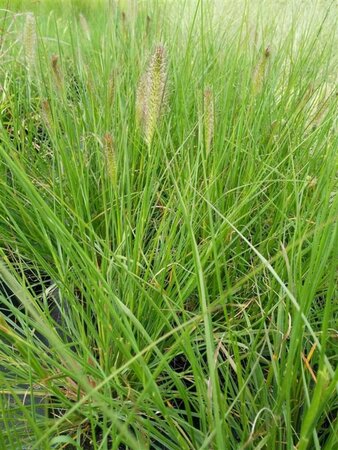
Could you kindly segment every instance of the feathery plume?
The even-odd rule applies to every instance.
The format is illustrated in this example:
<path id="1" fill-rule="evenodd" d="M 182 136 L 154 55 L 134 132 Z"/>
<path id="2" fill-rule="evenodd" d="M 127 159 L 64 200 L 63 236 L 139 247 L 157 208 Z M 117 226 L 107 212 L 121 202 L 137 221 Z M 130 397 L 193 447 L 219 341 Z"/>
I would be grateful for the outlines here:
<path id="1" fill-rule="evenodd" d="M 166 51 L 163 45 L 158 45 L 150 59 L 149 65 L 145 73 L 140 80 L 137 92 L 136 105 L 136 110 L 137 120 L 143 131 L 146 143 L 150 146 L 160 117 L 166 103 L 167 63 Z"/>
<path id="2" fill-rule="evenodd" d="M 207 156 L 210 152 L 214 133 L 214 99 L 213 92 L 211 87 L 207 87 L 204 92 L 204 126 L 205 146 Z"/>
<path id="3" fill-rule="evenodd" d="M 310 107 L 310 123 L 314 131 L 317 127 L 321 124 L 325 118 L 330 108 L 331 101 L 337 96 L 338 92 L 336 89 L 335 85 L 329 83 L 325 83 L 322 87 L 317 93 Z"/>
<path id="4" fill-rule="evenodd" d="M 146 21 L 146 36 L 150 35 L 149 34 L 150 29 L 151 25 L 151 17 L 148 15 L 147 14 Z"/>
<path id="5" fill-rule="evenodd" d="M 91 38 L 90 29 L 86 18 L 81 12 L 79 15 L 79 19 L 80 25 L 84 34 L 88 41 L 89 40 L 90 42 Z"/>
<path id="6" fill-rule="evenodd" d="M 106 133 L 103 138 L 104 149 L 106 164 L 106 170 L 109 177 L 115 185 L 116 181 L 116 174 L 117 168 L 116 155 L 114 141 L 112 136 L 110 133 Z"/>
<path id="7" fill-rule="evenodd" d="M 107 93 L 108 97 L 107 98 L 110 104 L 113 104 L 114 99 L 115 87 L 115 74 L 116 73 L 112 72 L 109 78 L 108 82 L 108 86 Z"/>
<path id="8" fill-rule="evenodd" d="M 57 87 L 60 91 L 63 89 L 63 75 L 59 66 L 58 61 L 58 55 L 52 55 L 51 60 L 51 64 L 54 77 Z"/>
<path id="9" fill-rule="evenodd" d="M 23 40 L 24 51 L 26 63 L 29 71 L 31 74 L 34 70 L 36 61 L 37 47 L 37 39 L 36 24 L 35 17 L 33 13 L 27 13 L 25 23 L 24 25 Z"/>
<path id="10" fill-rule="evenodd" d="M 307 175 L 306 177 L 306 181 L 307 185 L 310 189 L 314 189 L 317 185 L 318 181 L 317 177 L 311 176 L 312 175 Z"/>
<path id="11" fill-rule="evenodd" d="M 49 131 L 52 129 L 52 116 L 49 102 L 47 101 L 49 100 L 43 100 L 41 104 L 41 115 L 44 123 Z"/>
<path id="12" fill-rule="evenodd" d="M 125 20 L 127 20 L 131 22 L 135 22 L 138 12 L 138 0 L 118 0 L 118 5 L 121 10 Z"/>
<path id="13" fill-rule="evenodd" d="M 147 108 L 146 101 L 147 79 L 147 73 L 146 73 L 141 76 L 138 86 L 136 94 L 136 121 L 139 127 L 143 129 L 144 128 L 146 113 L 146 106 Z"/>
<path id="14" fill-rule="evenodd" d="M 264 53 L 260 59 L 254 70 L 252 77 L 252 88 L 254 95 L 258 94 L 262 91 L 264 84 L 266 73 L 268 62 L 271 54 L 271 50 L 269 45 L 265 50 Z"/>

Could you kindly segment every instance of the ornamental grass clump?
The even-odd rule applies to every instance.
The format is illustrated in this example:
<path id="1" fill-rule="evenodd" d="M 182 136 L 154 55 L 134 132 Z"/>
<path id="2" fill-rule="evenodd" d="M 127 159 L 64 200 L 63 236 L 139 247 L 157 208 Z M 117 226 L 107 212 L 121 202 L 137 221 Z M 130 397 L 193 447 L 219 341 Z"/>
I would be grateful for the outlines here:
<path id="1" fill-rule="evenodd" d="M 0 8 L 0 56 L 0 449 L 237 450 L 264 449 L 330 450 L 336 448 L 336 388 L 338 379 L 336 351 L 338 217 L 336 57 L 336 41 L 333 30 L 338 18 L 330 2 L 307 0 L 306 15 L 290 1 L 277 8 L 275 0 L 245 2 L 245 8 L 238 8 L 240 1 L 60 0 L 4 0 L 7 11 Z M 22 45 L 27 11 L 35 11 L 38 48 Z M 80 24 L 80 11 L 90 24 L 90 42 Z M 31 77 L 25 61 L 29 54 L 37 56 Z M 136 21 L 130 20 L 127 5 L 139 9 Z M 277 50 L 270 56 L 265 43 Z M 258 31 L 252 43 L 251 27 Z M 316 3 L 319 14 L 309 12 Z"/>
<path id="2" fill-rule="evenodd" d="M 150 146 L 153 139 L 156 128 L 157 127 L 167 101 L 167 91 L 166 87 L 167 81 L 167 57 L 165 47 L 162 45 L 158 45 L 151 57 L 147 70 L 140 80 L 137 92 L 136 105 L 136 109 L 137 121 L 143 133 L 147 145 Z"/>

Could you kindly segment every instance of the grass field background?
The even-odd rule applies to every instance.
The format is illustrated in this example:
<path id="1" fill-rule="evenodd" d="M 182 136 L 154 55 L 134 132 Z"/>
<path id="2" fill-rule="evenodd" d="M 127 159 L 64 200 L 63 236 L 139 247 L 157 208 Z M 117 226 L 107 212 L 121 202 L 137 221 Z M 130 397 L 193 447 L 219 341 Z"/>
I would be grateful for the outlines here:
<path id="1" fill-rule="evenodd" d="M 0 1 L 0 8 L 0 438 L 0 449 L 146 449 L 185 450 L 262 449 L 333 450 L 337 445 L 337 268 L 338 256 L 337 143 L 337 6 L 333 1 L 130 1 Z"/>

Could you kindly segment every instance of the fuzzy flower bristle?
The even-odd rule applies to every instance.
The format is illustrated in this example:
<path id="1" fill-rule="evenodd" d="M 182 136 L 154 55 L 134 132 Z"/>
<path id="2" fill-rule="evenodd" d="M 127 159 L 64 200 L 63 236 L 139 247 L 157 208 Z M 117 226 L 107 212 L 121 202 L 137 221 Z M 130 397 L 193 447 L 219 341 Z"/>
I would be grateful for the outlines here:
<path id="1" fill-rule="evenodd" d="M 81 12 L 79 15 L 79 22 L 85 37 L 89 41 L 91 40 L 91 36 L 90 29 L 86 18 Z"/>
<path id="2" fill-rule="evenodd" d="M 138 0 L 118 0 L 117 2 L 118 6 L 121 10 L 125 21 L 134 22 L 135 22 L 138 12 Z"/>
<path id="3" fill-rule="evenodd" d="M 33 13 L 27 13 L 25 22 L 24 26 L 23 39 L 24 52 L 26 62 L 29 72 L 33 72 L 35 65 L 36 61 L 37 49 L 37 39 L 36 24 L 35 17 Z"/>
<path id="4" fill-rule="evenodd" d="M 150 59 L 148 67 L 145 73 L 140 80 L 137 92 L 136 105 L 136 110 L 137 120 L 142 129 L 146 143 L 150 145 L 152 141 L 157 125 L 166 103 L 167 91 L 166 87 L 167 79 L 167 60 L 166 51 L 163 45 L 158 45 Z"/>
<path id="5" fill-rule="evenodd" d="M 62 72 L 59 66 L 58 61 L 58 55 L 52 55 L 51 60 L 51 65 L 54 77 L 57 87 L 60 91 L 63 89 L 63 77 Z"/>
<path id="6" fill-rule="evenodd" d="M 103 138 L 104 149 L 106 165 L 106 171 L 108 176 L 115 185 L 116 182 L 116 175 L 117 169 L 116 154 L 115 149 L 114 140 L 111 134 L 112 133 L 106 133 Z"/>
<path id="7" fill-rule="evenodd" d="M 43 100 L 41 104 L 41 115 L 44 122 L 48 130 L 51 130 L 52 128 L 52 116 L 49 102 L 47 101 L 49 100 Z"/>
<path id="8" fill-rule="evenodd" d="M 146 118 L 146 96 L 147 82 L 146 77 L 147 79 L 147 74 L 143 74 L 139 82 L 136 94 L 136 119 L 137 123 L 140 128 L 144 128 L 144 126 Z"/>
<path id="9" fill-rule="evenodd" d="M 252 88 L 254 95 L 255 95 L 259 94 L 262 90 L 264 85 L 266 74 L 269 58 L 270 60 L 271 53 L 271 49 L 269 45 L 265 50 L 254 70 L 252 77 Z"/>
<path id="10" fill-rule="evenodd" d="M 204 92 L 204 128 L 205 144 L 207 156 L 210 152 L 213 138 L 214 134 L 214 96 L 211 87 L 207 87 Z"/>
<path id="11" fill-rule="evenodd" d="M 107 97 L 110 104 L 113 104 L 114 100 L 115 86 L 115 74 L 113 73 L 111 73 L 110 77 L 109 77 L 107 93 L 108 97 Z"/>

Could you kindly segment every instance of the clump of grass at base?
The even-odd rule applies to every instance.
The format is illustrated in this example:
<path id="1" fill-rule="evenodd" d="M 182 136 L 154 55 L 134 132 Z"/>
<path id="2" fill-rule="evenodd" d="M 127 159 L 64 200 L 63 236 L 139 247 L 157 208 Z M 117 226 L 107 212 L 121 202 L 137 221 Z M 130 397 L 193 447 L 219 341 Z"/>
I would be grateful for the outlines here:
<path id="1" fill-rule="evenodd" d="M 308 1 L 307 14 L 299 15 L 286 3 L 273 21 L 274 2 L 251 2 L 240 15 L 235 1 L 214 9 L 211 2 L 137 2 L 96 3 L 81 2 L 29 5 L 34 14 L 20 14 L 13 10 L 2 11 L 0 162 L 0 448 L 163 449 L 333 449 L 336 445 L 335 394 L 337 383 L 335 317 L 337 313 L 337 153 L 335 75 L 336 19 L 331 8 Z M 28 31 L 27 19 L 34 32 L 34 53 L 22 38 Z"/>

